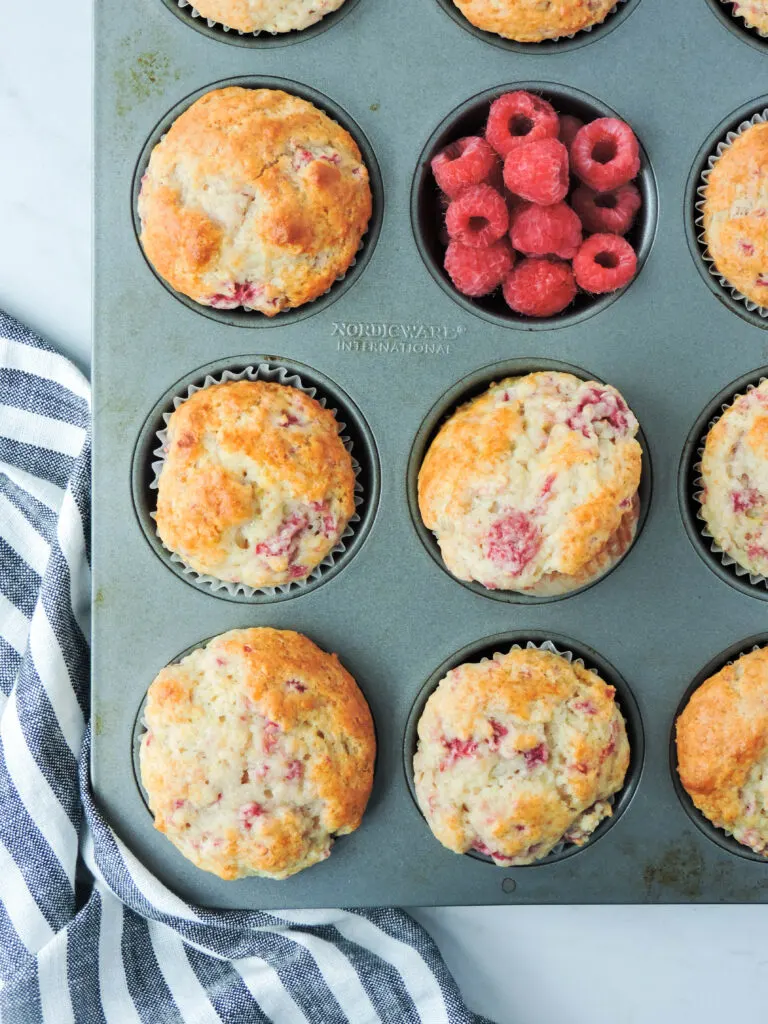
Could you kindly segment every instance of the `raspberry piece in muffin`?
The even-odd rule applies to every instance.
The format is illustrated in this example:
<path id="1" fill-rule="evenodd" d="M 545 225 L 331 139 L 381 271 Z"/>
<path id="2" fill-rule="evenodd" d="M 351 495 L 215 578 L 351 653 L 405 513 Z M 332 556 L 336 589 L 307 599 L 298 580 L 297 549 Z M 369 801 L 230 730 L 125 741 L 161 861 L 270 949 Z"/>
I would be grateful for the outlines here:
<path id="1" fill-rule="evenodd" d="M 486 127 L 486 139 L 503 159 L 515 148 L 541 138 L 557 138 L 559 129 L 559 118 L 553 106 L 542 98 L 524 91 L 518 91 L 502 95 L 493 102 L 490 109 Z"/>
<path id="2" fill-rule="evenodd" d="M 489 185 L 483 184 L 467 188 L 449 205 L 446 214 L 446 227 L 450 238 L 467 246 L 486 248 L 503 237 L 507 232 L 509 225 L 509 213 L 505 202 L 501 194 Z"/>
<path id="3" fill-rule="evenodd" d="M 568 592 L 600 576 L 627 551 L 635 535 L 638 507 L 636 500 L 642 466 L 641 449 L 635 438 L 639 426 L 621 395 L 611 386 L 582 380 L 568 374 L 546 372 L 504 380 L 459 409 L 444 423 L 430 446 L 419 473 L 418 500 L 423 522 L 435 535 L 447 569 L 461 580 L 474 580 L 489 588 L 537 594 L 543 584 L 547 593 Z"/>
<path id="4" fill-rule="evenodd" d="M 622 788 L 631 755 L 624 721 L 616 702 L 614 688 L 604 683 L 596 673 L 549 651 L 515 649 L 478 663 L 465 663 L 447 673 L 430 697 L 418 724 L 418 744 L 413 764 L 417 800 L 434 835 L 447 848 L 461 854 L 473 849 L 504 865 L 530 864 L 546 856 L 562 841 L 584 844 L 602 819 L 611 816 L 611 798 Z M 468 751 L 466 755 L 446 758 L 445 750 Z"/>
<path id="5" fill-rule="evenodd" d="M 577 290 L 573 272 L 569 264 L 558 260 L 547 258 L 527 258 L 519 262 L 503 282 L 503 292 L 505 300 L 512 310 L 523 315 L 535 317 L 544 317 L 553 316 L 565 309 L 575 298 Z"/>
<path id="6" fill-rule="evenodd" d="M 572 206 L 580 218 L 585 230 L 591 233 L 613 233 L 623 236 L 630 230 L 642 205 L 642 199 L 638 188 L 630 182 L 607 192 L 597 192 L 585 185 L 581 185 L 575 189 L 571 198 Z"/>
<path id="7" fill-rule="evenodd" d="M 491 146 L 481 137 L 465 137 L 449 145 L 434 157 L 431 163 L 431 169 L 439 188 L 450 198 L 455 198 L 466 187 L 491 182 L 500 169 L 499 158 Z"/>
<path id="8" fill-rule="evenodd" d="M 593 294 L 600 294 L 612 292 L 626 285 L 634 278 L 637 268 L 637 257 L 631 245 L 618 235 L 604 233 L 590 236 L 583 244 L 573 260 L 573 269 L 577 284 L 584 290 Z"/>
<path id="9" fill-rule="evenodd" d="M 638 141 L 629 125 L 615 118 L 598 118 L 580 129 L 571 145 L 570 154 L 573 171 L 585 184 L 599 192 L 605 192 L 614 189 L 636 177 L 640 169 L 640 154 Z"/>
<path id="10" fill-rule="evenodd" d="M 524 199 L 542 205 L 550 205 L 563 201 L 569 188 L 568 152 L 563 144 L 554 138 L 545 138 L 514 149 L 506 157 L 504 165 L 504 183 L 511 192 Z"/>
<path id="11" fill-rule="evenodd" d="M 444 263 L 445 268 L 455 286 L 462 294 L 472 297 L 479 297 L 490 294 L 499 287 L 514 265 L 515 255 L 505 238 L 488 247 L 479 248 L 452 241 L 447 248 Z"/>
<path id="12" fill-rule="evenodd" d="M 582 232 L 581 223 L 576 213 L 566 203 L 562 202 L 548 206 L 540 206 L 536 204 L 527 204 L 516 208 L 511 217 L 510 239 L 515 249 L 527 255 L 541 256 L 550 255 L 572 260 L 582 243 Z"/>

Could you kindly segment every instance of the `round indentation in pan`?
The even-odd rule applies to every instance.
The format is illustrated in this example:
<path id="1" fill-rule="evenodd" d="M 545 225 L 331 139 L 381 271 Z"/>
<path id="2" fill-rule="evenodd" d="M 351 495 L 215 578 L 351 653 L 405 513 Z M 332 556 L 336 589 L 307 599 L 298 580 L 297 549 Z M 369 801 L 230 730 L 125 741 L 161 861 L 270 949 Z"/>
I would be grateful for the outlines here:
<path id="1" fill-rule="evenodd" d="M 517 604 L 541 604 L 565 599 L 582 593 L 606 579 L 627 557 L 635 547 L 644 527 L 652 497 L 652 468 L 649 448 L 641 426 L 636 437 L 642 448 L 642 470 L 639 490 L 640 510 L 634 541 L 624 555 L 601 576 L 582 587 L 566 593 L 548 596 L 535 596 L 511 591 L 491 590 L 478 583 L 458 579 L 449 571 L 444 562 L 435 536 L 424 524 L 420 513 L 418 499 L 418 475 L 426 453 L 439 430 L 448 418 L 462 405 L 486 391 L 491 384 L 507 377 L 515 377 L 541 371 L 548 371 L 569 373 L 582 379 L 606 383 L 598 377 L 579 367 L 555 360 L 530 358 L 512 360 L 486 365 L 461 380 L 442 396 L 425 417 L 415 437 L 408 462 L 406 483 L 409 508 L 414 527 L 428 553 L 439 567 L 454 581 L 476 594 L 492 600 Z"/>
<path id="2" fill-rule="evenodd" d="M 695 422 L 689 433 L 684 446 L 678 472 L 678 497 L 680 512 L 686 532 L 695 550 L 711 570 L 722 580 L 748 596 L 768 601 L 768 581 L 753 577 L 719 549 L 712 551 L 713 539 L 705 535 L 706 524 L 701 516 L 701 504 L 695 497 L 701 490 L 699 469 L 700 455 L 711 425 L 736 398 L 768 377 L 768 367 L 763 367 L 742 376 L 722 390 L 708 403 Z"/>
<path id="3" fill-rule="evenodd" d="M 738 38 L 764 52 L 768 47 L 768 37 L 761 36 L 756 29 L 749 27 L 744 20 L 735 13 L 734 9 L 735 5 L 729 0 L 706 0 L 706 2 L 720 22 Z"/>
<path id="4" fill-rule="evenodd" d="M 325 16 L 318 22 L 300 31 L 294 31 L 273 34 L 268 32 L 248 33 L 228 28 L 219 23 L 198 14 L 194 5 L 194 0 L 184 0 L 183 6 L 176 0 L 162 0 L 163 4 L 186 25 L 211 39 L 237 46 L 257 48 L 276 48 L 314 38 L 340 22 L 361 0 L 345 0 L 341 7 Z"/>
<path id="5" fill-rule="evenodd" d="M 180 579 L 199 590 L 221 599 L 248 604 L 276 602 L 309 593 L 338 574 L 361 548 L 371 529 L 378 505 L 380 490 L 380 464 L 376 445 L 368 423 L 354 402 L 338 385 L 316 370 L 296 361 L 275 356 L 242 356 L 210 363 L 191 372 L 172 385 L 154 405 L 142 427 L 134 451 L 131 470 L 131 484 L 134 509 L 143 534 L 158 558 Z M 316 398 L 335 412 L 337 420 L 345 426 L 341 433 L 351 441 L 351 453 L 358 466 L 357 479 L 361 501 L 355 510 L 360 520 L 351 525 L 352 535 L 345 538 L 345 550 L 333 556 L 331 565 L 322 564 L 316 574 L 306 580 L 268 591 L 231 593 L 231 585 L 207 582 L 172 556 L 159 539 L 152 514 L 156 506 L 156 492 L 151 486 L 156 474 L 152 465 L 158 461 L 154 453 L 159 444 L 157 434 L 167 426 L 163 415 L 174 412 L 174 398 L 186 398 L 190 386 L 202 387 L 207 378 L 220 379 L 225 372 L 239 373 L 247 367 L 260 365 L 298 377 L 305 389 L 314 389 Z"/>
<path id="6" fill-rule="evenodd" d="M 698 207 L 703 201 L 699 191 L 704 182 L 702 175 L 708 171 L 710 157 L 716 156 L 719 144 L 726 142 L 729 133 L 737 133 L 739 128 L 768 109 L 768 96 L 763 96 L 744 105 L 721 121 L 703 143 L 696 156 L 686 184 L 684 211 L 686 234 L 690 252 L 700 276 L 714 296 L 725 306 L 747 322 L 763 329 L 768 328 L 768 309 L 765 315 L 760 315 L 759 308 L 750 302 L 751 310 L 743 298 L 737 298 L 729 287 L 723 284 L 703 240 L 702 212 Z"/>
<path id="7" fill-rule="evenodd" d="M 681 782 L 678 772 L 678 764 L 676 740 L 676 723 L 695 691 L 709 678 L 730 663 L 757 647 L 765 647 L 768 643 L 768 633 L 763 633 L 733 644 L 708 662 L 696 675 L 684 693 L 675 712 L 669 739 L 669 761 L 673 784 L 677 795 L 683 808 L 697 828 L 709 839 L 724 850 L 743 858 L 768 865 L 768 858 L 756 853 L 746 846 L 740 843 L 725 831 L 717 827 L 697 809 Z"/>
<path id="8" fill-rule="evenodd" d="M 640 0 L 618 0 L 614 9 L 603 22 L 587 30 L 583 30 L 569 37 L 565 36 L 558 39 L 529 43 L 523 43 L 504 38 L 495 33 L 485 31 L 474 26 L 461 12 L 451 0 L 436 0 L 439 5 L 451 19 L 466 31 L 483 41 L 512 52 L 534 55 L 553 55 L 575 49 L 604 38 L 625 21 L 635 10 Z"/>
<path id="9" fill-rule="evenodd" d="M 413 759 L 418 743 L 418 724 L 430 696 L 447 673 L 462 664 L 492 658 L 495 653 L 506 653 L 512 647 L 553 645 L 557 653 L 573 655 L 573 659 L 582 661 L 587 668 L 596 672 L 602 680 L 615 688 L 617 703 L 625 720 L 630 750 L 630 762 L 622 789 L 616 794 L 613 804 L 613 815 L 600 823 L 585 845 L 566 844 L 559 850 L 526 867 L 535 867 L 557 863 L 582 851 L 589 850 L 620 818 L 631 802 L 639 784 L 644 762 L 644 733 L 641 715 L 629 685 L 610 663 L 590 647 L 568 637 L 549 632 L 532 630 L 507 632 L 480 639 L 462 648 L 449 657 L 432 673 L 419 692 L 407 720 L 403 743 L 403 762 L 408 788 L 419 814 L 423 816 L 416 796 L 413 768 Z M 494 866 L 491 858 L 474 851 L 470 851 L 465 855 Z"/>
<path id="10" fill-rule="evenodd" d="M 447 145 L 465 136 L 483 134 L 490 104 L 503 93 L 518 90 L 530 91 L 549 100 L 560 114 L 571 114 L 586 122 L 602 117 L 622 117 L 617 112 L 596 98 L 572 88 L 549 82 L 515 82 L 484 91 L 473 97 L 450 113 L 440 124 L 424 146 L 413 179 L 411 195 L 411 221 L 416 244 L 427 269 L 440 287 L 465 310 L 497 325 L 529 331 L 567 327 L 587 319 L 609 306 L 624 294 L 634 281 L 616 292 L 600 296 L 590 296 L 581 291 L 568 309 L 555 316 L 542 318 L 526 317 L 513 312 L 506 304 L 500 290 L 485 298 L 471 299 L 458 292 L 443 267 L 446 246 L 441 239 L 444 216 L 439 191 L 431 170 L 431 159 Z M 638 261 L 635 280 L 639 276 L 651 250 L 656 232 L 658 216 L 658 196 L 655 178 L 648 156 L 640 143 L 641 169 L 635 182 L 641 193 L 643 205 L 627 238 L 636 252 Z"/>
<path id="11" fill-rule="evenodd" d="M 174 106 L 155 126 L 140 153 L 133 176 L 131 200 L 133 224 L 137 244 L 150 270 L 165 289 L 188 308 L 206 317 L 231 326 L 263 328 L 293 324 L 325 309 L 348 291 L 362 275 L 372 257 L 382 227 L 384 204 L 384 192 L 381 172 L 373 148 L 360 127 L 345 110 L 325 95 L 301 83 L 270 76 L 243 76 L 215 82 L 190 94 Z M 142 179 L 146 171 L 152 151 L 171 127 L 174 121 L 197 100 L 212 91 L 232 86 L 256 89 L 279 89 L 308 101 L 327 114 L 351 135 L 360 149 L 363 160 L 368 169 L 372 196 L 372 215 L 354 262 L 343 276 L 337 280 L 325 294 L 301 306 L 281 312 L 270 318 L 257 311 L 249 311 L 242 308 L 230 310 L 218 309 L 200 304 L 173 288 L 155 269 L 146 256 L 140 240 L 141 230 L 138 202 Z"/>

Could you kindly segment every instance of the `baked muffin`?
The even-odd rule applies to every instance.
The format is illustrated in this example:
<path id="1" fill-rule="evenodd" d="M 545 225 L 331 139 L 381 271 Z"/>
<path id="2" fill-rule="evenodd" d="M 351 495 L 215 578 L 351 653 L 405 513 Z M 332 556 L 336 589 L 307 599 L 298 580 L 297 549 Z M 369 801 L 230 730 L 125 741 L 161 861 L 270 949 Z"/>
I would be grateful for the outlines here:
<path id="1" fill-rule="evenodd" d="M 731 833 L 736 840 L 756 852 L 768 856 L 768 648 L 744 655 L 709 678 L 694 692 L 676 724 L 678 771 L 682 784 L 697 808 L 717 827 Z"/>
<path id="2" fill-rule="evenodd" d="M 144 715 L 147 730 L 141 741 L 139 770 L 156 826 L 194 865 L 228 880 L 254 875 L 282 879 L 329 857 L 334 835 L 345 835 L 358 828 L 372 788 L 376 740 L 371 715 L 361 691 L 335 655 L 325 653 L 301 633 L 264 628 L 253 628 L 228 631 L 160 672 L 149 688 Z"/>
<path id="3" fill-rule="evenodd" d="M 639 425 L 620 394 L 613 387 L 579 379 L 568 373 L 540 372 L 495 383 L 483 394 L 458 409 L 440 429 L 426 455 L 418 478 L 418 500 L 423 522 L 435 534 L 447 569 L 459 579 L 478 582 L 487 588 L 538 594 L 565 593 L 594 580 L 623 556 L 635 537 L 639 509 L 638 490 L 641 473 L 641 449 L 635 437 Z"/>
<path id="4" fill-rule="evenodd" d="M 535 0 L 453 0 L 456 6 L 472 25 L 480 29 L 519 42 L 529 43 L 569 36 L 603 22 L 607 16 L 616 7 L 617 0 Z"/>
<path id="5" fill-rule="evenodd" d="M 745 130 L 725 149 L 712 168 L 705 188 L 703 210 L 704 241 L 717 271 L 730 285 L 758 306 L 768 305 L 768 124 L 758 123 Z"/>
<path id="6" fill-rule="evenodd" d="M 741 566 L 753 575 L 768 576 L 768 380 L 735 400 L 707 434 L 701 465 L 703 488 L 701 495 L 701 513 L 716 544 Z"/>
<path id="7" fill-rule="evenodd" d="M 227 310 L 241 306 L 273 316 L 285 309 L 301 306 L 325 293 L 353 262 L 373 210 L 368 172 L 354 138 L 324 113 L 305 100 L 278 90 L 231 87 L 209 92 L 183 112 L 151 154 L 138 201 L 143 249 L 154 268 L 173 288 L 201 304 Z"/>
<path id="8" fill-rule="evenodd" d="M 614 698 L 615 690 L 594 673 L 560 655 L 546 651 L 514 649 L 493 659 L 460 665 L 446 675 L 428 701 L 418 725 L 419 744 L 414 759 L 415 787 L 420 807 L 438 841 L 458 854 L 473 850 L 488 855 L 499 865 L 526 865 L 542 858 L 562 841 L 583 845 L 602 820 L 612 814 L 610 799 L 622 787 L 631 756 L 624 721 Z"/>
<path id="9" fill-rule="evenodd" d="M 768 35 L 768 0 L 739 0 L 732 4 L 732 11 L 735 16 L 739 17 L 751 28 L 755 29 L 760 35 Z"/>
<path id="10" fill-rule="evenodd" d="M 168 423 L 165 461 L 159 477 L 156 524 L 160 541 L 196 572 L 254 588 L 274 587 L 306 578 L 338 543 L 355 509 L 354 496 L 355 476 L 351 457 L 339 435 L 339 425 L 332 412 L 297 388 L 277 383 L 244 380 L 213 385 L 196 392 L 175 410 Z"/>
<path id="11" fill-rule="evenodd" d="M 341 7 L 345 0 L 194 0 L 194 6 L 200 15 L 223 25 L 245 33 L 264 32 L 275 34 L 303 30 L 318 22 L 326 15 Z"/>

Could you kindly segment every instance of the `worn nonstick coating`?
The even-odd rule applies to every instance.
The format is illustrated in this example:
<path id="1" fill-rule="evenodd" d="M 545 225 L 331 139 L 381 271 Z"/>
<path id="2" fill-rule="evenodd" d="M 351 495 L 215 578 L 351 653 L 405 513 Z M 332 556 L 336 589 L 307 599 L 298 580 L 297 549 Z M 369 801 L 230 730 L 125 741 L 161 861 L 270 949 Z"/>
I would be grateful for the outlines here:
<path id="1" fill-rule="evenodd" d="M 714 396 L 741 375 L 753 375 L 768 362 L 768 325 L 737 313 L 701 273 L 687 182 L 717 128 L 762 108 L 767 54 L 710 0 L 630 0 L 607 26 L 567 45 L 516 48 L 494 45 L 456 23 L 441 0 L 359 0 L 324 30 L 283 45 L 245 46 L 203 33 L 168 12 L 164 0 L 102 0 L 96 11 L 95 423 L 93 677 L 93 783 L 97 801 L 123 841 L 173 891 L 198 904 L 221 907 L 280 907 L 526 903 L 763 902 L 768 898 L 768 865 L 712 840 L 676 795 L 669 743 L 678 704 L 703 664 L 765 630 L 765 603 L 721 580 L 688 541 L 677 494 L 678 470 L 688 434 Z M 227 629 L 251 624 L 297 629 L 339 656 L 363 688 L 376 720 L 379 751 L 373 798 L 360 830 L 338 843 L 329 860 L 284 882 L 251 879 L 228 884 L 191 866 L 153 827 L 132 772 L 131 743 L 137 711 L 154 674 L 181 651 Z M 237 317 L 216 319 L 179 300 L 155 276 L 143 257 L 134 229 L 132 188 L 139 159 L 153 132 L 182 100 L 218 82 L 241 78 L 248 84 L 277 77 L 302 94 L 321 97 L 367 140 L 381 170 L 380 233 L 366 266 L 329 303 L 273 321 L 269 331 L 239 329 Z M 338 572 L 307 592 L 279 602 L 231 602 L 178 578 L 148 542 L 133 504 L 132 467 L 145 422 L 164 393 L 205 366 L 261 361 L 299 363 L 344 395 L 369 427 L 380 472 L 380 494 L 366 539 Z M 534 366 L 550 360 L 571 364 L 620 388 L 640 422 L 654 477 L 645 527 L 625 561 L 596 585 L 563 601 L 522 604 L 491 600 L 451 579 L 424 546 L 408 505 L 408 465 L 419 429 L 444 395 L 488 366 L 515 360 Z M 484 92 L 499 92 L 518 83 L 537 83 L 565 104 L 587 96 L 625 116 L 644 144 L 659 209 L 643 270 L 624 294 L 586 318 L 528 331 L 479 315 L 436 284 L 421 256 L 411 219 L 411 196 L 429 143 L 451 113 Z M 614 666 L 636 699 L 646 746 L 633 800 L 603 836 L 577 854 L 534 867 L 507 870 L 448 852 L 432 837 L 409 792 L 403 764 L 407 719 L 425 683 L 456 652 L 508 633 L 565 637 Z"/>

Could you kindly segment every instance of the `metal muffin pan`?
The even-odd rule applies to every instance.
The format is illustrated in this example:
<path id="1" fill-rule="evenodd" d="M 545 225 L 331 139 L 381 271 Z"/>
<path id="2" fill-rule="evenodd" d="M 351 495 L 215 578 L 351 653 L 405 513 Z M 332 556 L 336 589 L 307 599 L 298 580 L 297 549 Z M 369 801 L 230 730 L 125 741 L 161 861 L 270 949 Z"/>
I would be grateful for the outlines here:
<path id="1" fill-rule="evenodd" d="M 710 401 L 738 375 L 754 376 L 768 361 L 768 325 L 738 315 L 705 285 L 687 236 L 692 214 L 685 187 L 703 142 L 723 123 L 760 107 L 755 88 L 766 68 L 764 50 L 723 29 L 704 1 L 632 0 L 616 13 L 614 26 L 565 44 L 517 50 L 491 44 L 448 19 L 438 0 L 361 0 L 324 30 L 286 47 L 229 45 L 168 14 L 163 0 L 103 1 L 96 9 L 96 163 L 94 405 L 93 785 L 97 800 L 123 841 L 171 890 L 198 904 L 225 908 L 526 903 L 732 902 L 768 901 L 768 863 L 742 854 L 700 828 L 676 794 L 668 744 L 680 700 L 704 663 L 725 656 L 765 629 L 765 603 L 722 582 L 688 542 L 676 491 L 677 474 L 687 437 Z M 226 883 L 191 866 L 153 827 L 131 767 L 135 719 L 151 679 L 180 652 L 230 628 L 258 625 L 297 629 L 339 655 L 368 697 L 380 745 L 373 794 L 360 830 L 338 843 L 328 860 L 284 882 L 252 879 Z M 210 311 L 182 302 L 158 281 L 143 257 L 134 228 L 133 180 L 148 140 L 187 97 L 239 77 L 251 83 L 279 78 L 294 92 L 313 97 L 367 140 L 381 170 L 380 229 L 364 273 L 353 270 L 336 291 L 296 315 L 275 316 L 267 333 L 239 330 L 240 318 L 211 319 Z M 411 198 L 426 147 L 449 116 L 475 96 L 535 82 L 576 104 L 584 95 L 619 112 L 633 125 L 645 148 L 658 202 L 658 220 L 648 239 L 648 260 L 631 288 L 587 318 L 531 331 L 478 315 L 437 284 L 422 260 L 411 218 Z M 592 587 L 558 602 L 497 602 L 458 583 L 437 564 L 414 523 L 408 492 L 409 461 L 432 411 L 462 382 L 516 360 L 532 368 L 552 361 L 571 365 L 620 388 L 640 422 L 654 475 L 642 534 L 621 564 Z M 135 462 L 157 403 L 212 364 L 221 369 L 259 362 L 302 366 L 301 375 L 343 398 L 368 426 L 381 482 L 367 535 L 331 578 L 281 601 L 227 601 L 181 579 L 148 542 L 134 504 Z M 574 854 L 530 867 L 506 869 L 443 849 L 428 830 L 410 794 L 403 760 L 409 717 L 426 683 L 464 648 L 486 651 L 500 634 L 555 642 L 613 665 L 636 701 L 646 752 L 631 779 L 635 794 L 603 834 Z"/>

